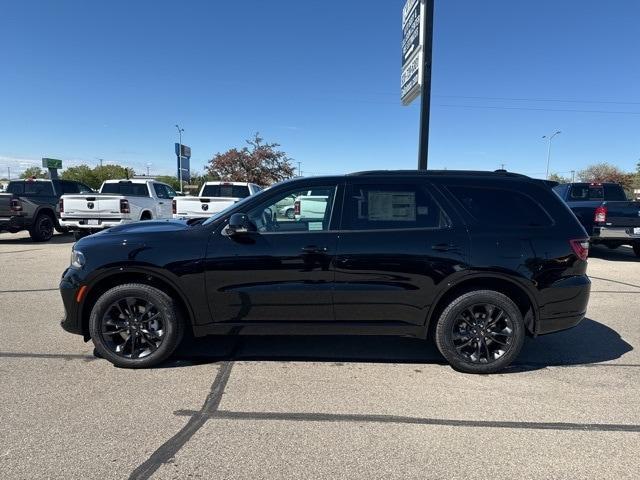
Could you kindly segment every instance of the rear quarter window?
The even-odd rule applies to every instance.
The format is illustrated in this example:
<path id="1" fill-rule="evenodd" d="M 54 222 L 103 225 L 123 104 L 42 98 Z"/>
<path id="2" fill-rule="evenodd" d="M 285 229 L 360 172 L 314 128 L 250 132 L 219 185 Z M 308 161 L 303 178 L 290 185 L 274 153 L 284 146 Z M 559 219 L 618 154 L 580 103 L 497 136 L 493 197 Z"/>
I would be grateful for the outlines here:
<path id="1" fill-rule="evenodd" d="M 533 198 L 523 193 L 511 189 L 496 187 L 450 186 L 447 188 L 451 194 L 461 205 L 467 213 L 481 224 L 493 226 L 512 227 L 545 227 L 553 224 L 553 220 L 539 203 Z"/>

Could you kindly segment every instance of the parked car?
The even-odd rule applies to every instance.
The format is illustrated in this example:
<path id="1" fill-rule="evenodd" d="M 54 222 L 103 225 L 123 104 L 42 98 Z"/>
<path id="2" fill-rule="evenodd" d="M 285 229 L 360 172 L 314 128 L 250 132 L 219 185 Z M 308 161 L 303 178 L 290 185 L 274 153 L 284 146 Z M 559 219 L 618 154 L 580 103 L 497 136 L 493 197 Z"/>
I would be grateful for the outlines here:
<path id="1" fill-rule="evenodd" d="M 287 197 L 276 205 L 276 210 L 281 217 L 285 217 L 289 219 L 298 219 L 302 216 L 306 218 L 320 217 L 324 216 L 324 211 L 326 207 L 326 202 L 328 197 L 325 191 L 321 190 L 310 190 L 301 193 L 300 195 Z"/>
<path id="2" fill-rule="evenodd" d="M 51 239 L 55 229 L 62 232 L 65 228 L 60 225 L 57 212 L 59 198 L 64 193 L 85 193 L 92 192 L 91 188 L 79 182 L 63 180 L 26 179 L 10 181 L 5 193 L 0 193 L 0 231 L 7 231 L 12 233 L 27 230 L 34 241 L 47 241 Z"/>
<path id="3" fill-rule="evenodd" d="M 177 197 L 173 200 L 173 218 L 199 218 L 211 216 L 221 211 L 240 200 L 256 193 L 262 190 L 260 186 L 251 183 L 214 181 L 216 182 L 206 182 L 202 187 L 198 197 L 191 196 Z"/>
<path id="4" fill-rule="evenodd" d="M 400 171 L 396 172 L 366 172 L 344 176 L 292 179 L 243 200 L 210 218 L 140 223 L 115 227 L 75 243 L 71 263 L 59 285 L 66 312 L 63 329 L 92 340 L 98 354 L 118 366 L 134 368 L 156 366 L 171 355 L 187 329 L 196 336 L 211 334 L 398 335 L 425 338 L 432 335 L 442 355 L 459 371 L 486 374 L 504 369 L 517 357 L 526 335 L 537 336 L 576 326 L 585 316 L 591 285 L 587 276 L 588 236 L 576 218 L 545 182 L 510 173 L 435 171 Z M 284 199 L 312 189 L 321 189 L 329 195 L 323 219 L 279 221 L 275 206 Z"/>
<path id="5" fill-rule="evenodd" d="M 98 194 L 64 195 L 59 200 L 60 225 L 74 232 L 77 239 L 89 234 L 111 227 L 139 221 L 172 218 L 171 202 L 176 193 L 170 186 L 151 179 L 129 179 L 125 180 L 108 180 L 103 183 Z"/>
<path id="6" fill-rule="evenodd" d="M 578 218 L 589 234 L 591 243 L 605 245 L 611 248 L 616 248 L 624 244 L 631 245 L 636 256 L 640 257 L 640 201 L 629 201 L 622 186 L 614 183 L 572 183 L 559 185 L 553 188 L 559 196 L 565 201 Z"/>

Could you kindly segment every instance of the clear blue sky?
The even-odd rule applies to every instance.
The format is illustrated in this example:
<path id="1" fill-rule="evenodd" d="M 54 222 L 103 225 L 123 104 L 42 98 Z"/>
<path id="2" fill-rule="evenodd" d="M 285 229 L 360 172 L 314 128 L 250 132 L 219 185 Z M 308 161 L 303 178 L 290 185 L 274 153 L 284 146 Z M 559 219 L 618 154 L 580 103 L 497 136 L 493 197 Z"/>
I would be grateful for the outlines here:
<path id="1" fill-rule="evenodd" d="M 150 161 L 152 173 L 173 173 L 177 121 L 185 128 L 184 142 L 192 147 L 195 167 L 200 169 L 215 152 L 241 145 L 251 133 L 259 130 L 268 141 L 277 141 L 296 161 L 301 161 L 303 173 L 334 173 L 373 168 L 414 168 L 416 164 L 419 104 L 401 108 L 399 98 L 401 11 L 403 0 L 101 1 L 19 1 L 3 1 L 0 23 L 0 173 L 5 175 L 7 163 L 18 169 L 43 156 L 96 164 L 99 158 L 144 169 Z M 430 168 L 496 169 L 503 162 L 508 169 L 541 176 L 545 170 L 546 145 L 541 136 L 559 129 L 564 132 L 554 140 L 552 171 L 565 172 L 604 160 L 631 171 L 640 157 L 640 2 L 633 0 L 537 0 L 436 0 L 436 16 Z"/>

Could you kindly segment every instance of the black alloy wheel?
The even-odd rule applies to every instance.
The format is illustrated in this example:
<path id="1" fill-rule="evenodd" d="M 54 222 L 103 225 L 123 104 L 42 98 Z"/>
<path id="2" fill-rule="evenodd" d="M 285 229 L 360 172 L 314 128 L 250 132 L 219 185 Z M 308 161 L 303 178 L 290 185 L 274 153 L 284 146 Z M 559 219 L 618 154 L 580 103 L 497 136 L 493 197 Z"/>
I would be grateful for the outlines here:
<path id="1" fill-rule="evenodd" d="M 169 358 L 181 340 L 183 333 L 183 324 L 176 304 L 165 292 L 145 284 L 127 284 L 110 289 L 101 295 L 92 310 L 90 321 L 90 334 L 98 354 L 118 367 L 141 368 L 154 366 Z"/>
<path id="2" fill-rule="evenodd" d="M 452 325 L 452 339 L 455 350 L 468 362 L 475 363 L 487 364 L 495 361 L 505 354 L 513 341 L 514 329 L 512 321 L 502 308 L 494 305 L 485 303 L 472 305 L 459 313 Z"/>
<path id="3" fill-rule="evenodd" d="M 37 242 L 44 242 L 48 241 L 53 237 L 55 225 L 53 219 L 48 215 L 43 213 L 38 215 L 33 224 L 29 232 L 32 239 Z"/>
<path id="4" fill-rule="evenodd" d="M 512 300 L 502 293 L 488 290 L 479 290 L 466 293 L 453 300 L 442 313 L 436 326 L 435 339 L 439 350 L 454 369 L 467 373 L 493 373 L 501 370 L 510 364 L 517 356 L 524 342 L 525 328 L 522 313 Z"/>

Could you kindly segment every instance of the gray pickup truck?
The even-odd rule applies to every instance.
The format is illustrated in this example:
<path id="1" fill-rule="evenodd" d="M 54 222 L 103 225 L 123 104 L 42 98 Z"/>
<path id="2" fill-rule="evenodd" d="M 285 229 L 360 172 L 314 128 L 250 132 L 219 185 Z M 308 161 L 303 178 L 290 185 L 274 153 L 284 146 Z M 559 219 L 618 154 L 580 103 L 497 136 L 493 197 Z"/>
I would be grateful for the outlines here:
<path id="1" fill-rule="evenodd" d="M 11 233 L 16 233 L 23 230 L 28 230 L 32 239 L 39 242 L 51 240 L 54 230 L 63 231 L 59 224 L 58 215 L 58 203 L 60 196 L 66 193 L 92 193 L 91 188 L 79 182 L 63 180 L 45 180 L 28 179 L 22 180 L 10 181 L 5 193 L 0 193 L 0 231 L 7 231 Z"/>
<path id="2" fill-rule="evenodd" d="M 635 254 L 640 258 L 640 201 L 629 201 L 621 185 L 613 183 L 571 183 L 558 185 L 553 188 L 559 196 L 566 202 L 589 234 L 591 243 L 605 245 L 611 248 L 616 248 L 625 244 L 632 246 Z"/>

